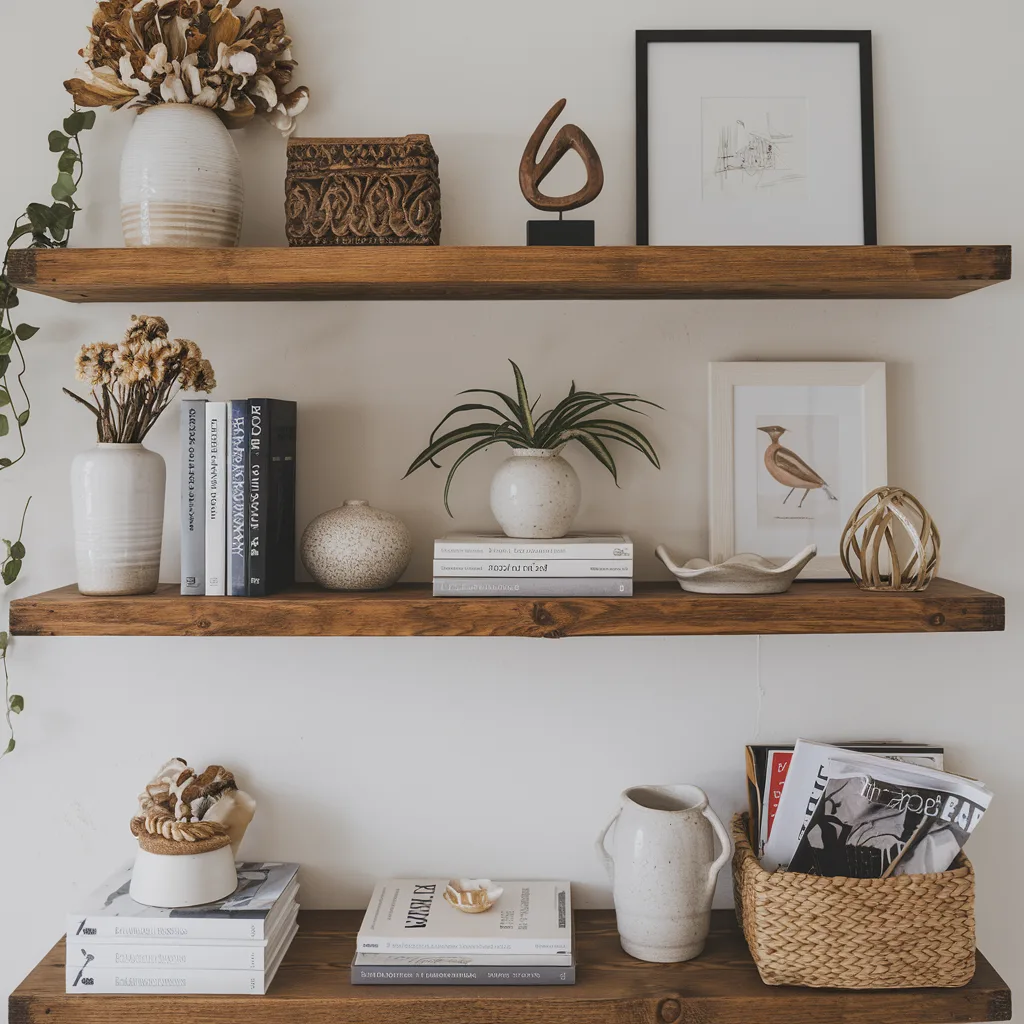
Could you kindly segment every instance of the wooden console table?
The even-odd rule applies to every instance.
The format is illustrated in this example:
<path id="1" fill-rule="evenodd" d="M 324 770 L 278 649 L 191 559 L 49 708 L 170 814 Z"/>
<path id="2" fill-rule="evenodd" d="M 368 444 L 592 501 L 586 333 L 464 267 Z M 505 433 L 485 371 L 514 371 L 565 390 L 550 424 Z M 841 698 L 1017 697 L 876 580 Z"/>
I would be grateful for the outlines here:
<path id="1" fill-rule="evenodd" d="M 1005 983 L 980 953 L 975 979 L 965 988 L 879 991 L 849 991 L 770 987 L 762 985 L 731 911 L 714 911 L 711 937 L 702 957 L 682 965 L 651 965 L 631 959 L 620 951 L 611 911 L 577 911 L 578 983 L 570 987 L 474 987 L 350 986 L 348 968 L 362 911 L 305 911 L 300 914 L 300 930 L 267 996 L 65 995 L 64 940 L 52 950 L 10 997 L 10 1024 L 222 1024 L 576 1024 L 813 1024 L 874 1024 L 1002 1021 L 1011 1018 L 1011 995 Z"/>

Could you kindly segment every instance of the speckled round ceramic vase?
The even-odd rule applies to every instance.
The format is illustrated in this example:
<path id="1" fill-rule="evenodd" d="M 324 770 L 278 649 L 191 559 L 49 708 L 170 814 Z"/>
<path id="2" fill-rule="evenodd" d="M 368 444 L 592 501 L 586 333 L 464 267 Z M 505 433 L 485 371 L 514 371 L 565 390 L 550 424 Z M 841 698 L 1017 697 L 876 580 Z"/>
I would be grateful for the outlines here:
<path id="1" fill-rule="evenodd" d="M 385 589 L 394 585 L 407 568 L 412 554 L 412 542 L 409 530 L 401 520 L 388 512 L 372 507 L 366 500 L 348 500 L 340 507 L 321 514 L 308 525 L 302 536 L 300 547 L 302 563 L 316 582 L 326 589 L 340 591 L 364 591 Z"/>
<path id="2" fill-rule="evenodd" d="M 596 847 L 612 882 L 617 924 L 623 951 L 647 962 L 672 963 L 690 960 L 702 953 L 710 927 L 710 915 L 717 876 L 732 854 L 731 837 L 710 807 L 705 793 L 695 785 L 637 786 L 622 793 L 620 810 L 598 837 Z M 723 850 L 716 860 L 713 851 L 716 834 Z M 610 832 L 610 853 L 605 844 Z"/>
<path id="3" fill-rule="evenodd" d="M 212 109 L 187 103 L 165 103 L 146 108 L 136 116 L 123 151 L 120 175 L 120 195 L 122 228 L 126 247 L 236 247 L 240 236 L 244 198 L 241 161 L 227 128 Z"/>
<path id="4" fill-rule="evenodd" d="M 75 546 L 79 592 L 88 595 L 138 595 L 152 593 L 158 586 L 163 522 L 166 469 L 163 457 L 139 444 L 115 444 L 97 443 L 93 449 L 75 456 L 71 469 L 71 481 Z"/>
<path id="5" fill-rule="evenodd" d="M 561 455 L 560 449 L 513 449 L 511 456 L 498 467 L 491 484 L 490 499 L 492 512 L 506 535 L 512 538 L 561 538 L 568 532 L 579 510 L 581 498 L 580 482 L 574 469 Z"/>

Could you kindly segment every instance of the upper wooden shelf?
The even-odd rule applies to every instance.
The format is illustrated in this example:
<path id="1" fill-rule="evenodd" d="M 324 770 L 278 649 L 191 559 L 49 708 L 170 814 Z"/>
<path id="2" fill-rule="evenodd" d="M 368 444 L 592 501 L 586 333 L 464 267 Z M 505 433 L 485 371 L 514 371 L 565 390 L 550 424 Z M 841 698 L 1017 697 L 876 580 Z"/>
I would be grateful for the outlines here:
<path id="1" fill-rule="evenodd" d="M 11 1024 L 163 1024 L 170 1019 L 222 1024 L 446 1024 L 748 1024 L 892 1024 L 893 1020 L 933 1024 L 1010 1020 L 1011 993 L 994 968 L 978 953 L 976 975 L 966 987 L 878 991 L 829 990 L 765 986 L 760 980 L 731 910 L 712 913 L 712 929 L 704 954 L 688 963 L 659 966 L 634 960 L 621 952 L 611 911 L 584 911 L 575 913 L 578 965 L 576 986 L 545 987 L 350 986 L 349 968 L 362 911 L 301 911 L 299 931 L 267 996 L 65 995 L 64 940 L 56 946 L 9 997 Z"/>
<path id="2" fill-rule="evenodd" d="M 19 288 L 75 302 L 318 300 L 671 299 L 802 298 L 949 298 L 1011 278 L 1011 246 L 748 247 L 606 247 L 584 248 L 498 247 L 384 247 L 181 249 L 27 249 L 10 253 L 9 277 Z"/>
<path id="3" fill-rule="evenodd" d="M 639 583 L 632 598 L 433 598 L 430 585 L 410 584 L 372 593 L 331 593 L 306 584 L 267 598 L 182 597 L 176 585 L 162 585 L 155 595 L 140 597 L 85 597 L 72 586 L 11 602 L 9 627 L 14 635 L 71 636 L 524 636 L 552 638 L 578 636 L 943 632 L 1003 630 L 1005 614 L 1002 597 L 940 578 L 922 593 L 890 594 L 863 593 L 850 582 L 797 582 L 787 594 L 755 596 L 685 594 L 675 583 Z"/>

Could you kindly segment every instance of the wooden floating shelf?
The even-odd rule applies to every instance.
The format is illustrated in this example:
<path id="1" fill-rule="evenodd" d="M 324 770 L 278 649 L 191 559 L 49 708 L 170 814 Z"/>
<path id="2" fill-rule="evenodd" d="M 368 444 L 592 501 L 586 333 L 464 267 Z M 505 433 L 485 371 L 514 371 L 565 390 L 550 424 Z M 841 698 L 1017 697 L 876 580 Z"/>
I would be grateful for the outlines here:
<path id="1" fill-rule="evenodd" d="M 861 592 L 850 582 L 797 582 L 787 594 L 767 596 L 697 595 L 683 593 L 675 583 L 639 583 L 632 598 L 433 598 L 430 585 L 408 584 L 384 592 L 349 594 L 327 592 L 310 585 L 301 585 L 267 598 L 181 597 L 178 585 L 161 585 L 156 594 L 142 597 L 86 597 L 73 586 L 13 601 L 9 611 L 13 635 L 66 636 L 520 636 L 528 637 L 930 632 L 1003 631 L 1006 611 L 1001 597 L 940 578 L 923 593 L 879 594 Z"/>
<path id="2" fill-rule="evenodd" d="M 931 1024 L 1010 1020 L 1012 996 L 1005 982 L 979 952 L 975 977 L 966 987 L 878 991 L 829 990 L 766 986 L 761 982 L 731 911 L 713 911 L 711 933 L 704 953 L 697 959 L 677 965 L 654 965 L 632 959 L 620 950 L 611 911 L 584 911 L 575 913 L 578 965 L 576 986 L 552 987 L 350 986 L 349 968 L 362 911 L 301 911 L 300 930 L 266 996 L 65 995 L 65 941 L 60 941 L 9 998 L 11 1024 L 163 1024 L 170 1019 L 221 1024 L 487 1024 L 787 1024 L 892 1024 L 895 1020 Z"/>
<path id="3" fill-rule="evenodd" d="M 26 249 L 10 253 L 9 278 L 19 288 L 74 302 L 104 302 L 304 300 L 666 299 L 811 298 L 950 298 L 1011 278 L 1011 246 L 731 247 L 381 247 L 180 249 Z"/>

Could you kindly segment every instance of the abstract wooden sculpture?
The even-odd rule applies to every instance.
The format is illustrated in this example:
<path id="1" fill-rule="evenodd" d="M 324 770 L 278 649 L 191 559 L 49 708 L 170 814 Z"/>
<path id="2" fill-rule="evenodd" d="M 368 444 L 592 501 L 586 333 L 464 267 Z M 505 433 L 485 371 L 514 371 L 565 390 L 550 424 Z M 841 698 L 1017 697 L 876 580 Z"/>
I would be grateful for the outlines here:
<path id="1" fill-rule="evenodd" d="M 862 500 L 848 521 L 841 540 L 840 554 L 843 565 L 861 589 L 873 591 L 919 591 L 925 589 L 937 573 L 940 554 L 940 535 L 930 515 L 914 496 L 899 488 L 882 487 L 873 491 Z"/>
<path id="2" fill-rule="evenodd" d="M 589 204 L 601 193 L 604 183 L 604 175 L 600 157 L 588 136 L 575 124 L 564 125 L 555 136 L 543 157 L 539 158 L 541 144 L 557 118 L 565 108 L 567 100 L 562 98 L 552 107 L 541 121 L 527 143 L 519 168 L 519 183 L 524 196 L 531 205 L 540 210 L 559 213 L 559 222 L 532 221 L 528 223 L 528 244 L 567 245 L 594 245 L 592 221 L 562 222 L 562 214 Z M 558 163 L 571 150 L 579 154 L 586 168 L 587 180 L 583 187 L 570 195 L 558 197 L 547 196 L 540 191 L 540 185 Z"/>

